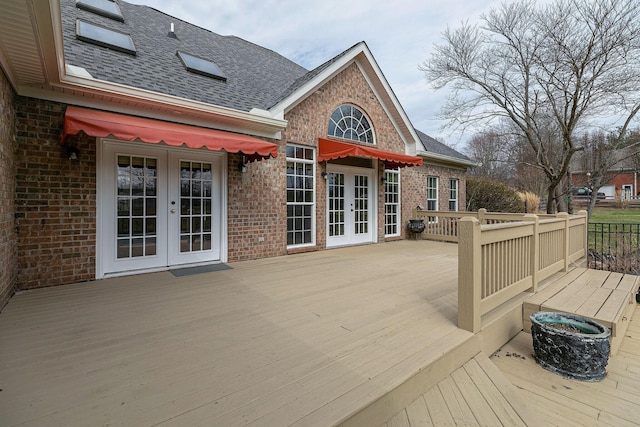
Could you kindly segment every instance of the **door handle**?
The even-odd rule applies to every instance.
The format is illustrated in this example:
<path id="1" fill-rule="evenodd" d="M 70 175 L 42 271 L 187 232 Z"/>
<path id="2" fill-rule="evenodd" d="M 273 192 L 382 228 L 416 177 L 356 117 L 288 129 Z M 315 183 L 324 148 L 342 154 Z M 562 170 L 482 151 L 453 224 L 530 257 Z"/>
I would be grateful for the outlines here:
<path id="1" fill-rule="evenodd" d="M 170 210 L 171 214 L 175 214 L 176 213 L 176 209 L 172 209 Z"/>

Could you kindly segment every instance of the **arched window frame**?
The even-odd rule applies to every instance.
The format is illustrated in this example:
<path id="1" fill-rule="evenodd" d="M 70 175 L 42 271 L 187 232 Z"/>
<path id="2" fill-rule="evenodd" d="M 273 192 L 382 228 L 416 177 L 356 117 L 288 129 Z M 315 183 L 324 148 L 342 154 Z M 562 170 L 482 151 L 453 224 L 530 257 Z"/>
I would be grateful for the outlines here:
<path id="1" fill-rule="evenodd" d="M 371 122 L 367 115 L 360 109 L 354 105 L 350 104 L 343 104 L 333 112 L 329 120 L 328 131 L 328 135 L 341 138 L 362 142 L 375 145 L 375 139 L 373 129 Z"/>

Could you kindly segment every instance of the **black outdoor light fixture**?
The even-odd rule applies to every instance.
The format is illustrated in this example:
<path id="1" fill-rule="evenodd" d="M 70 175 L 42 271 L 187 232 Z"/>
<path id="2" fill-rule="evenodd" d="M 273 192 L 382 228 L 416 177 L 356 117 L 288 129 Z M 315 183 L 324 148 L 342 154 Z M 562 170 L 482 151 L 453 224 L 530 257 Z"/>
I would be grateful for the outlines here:
<path id="1" fill-rule="evenodd" d="M 328 175 L 326 171 L 325 173 L 324 170 L 321 174 L 322 178 L 325 180 L 329 179 L 328 178 Z"/>
<path id="2" fill-rule="evenodd" d="M 384 175 L 381 179 L 382 184 L 386 184 L 387 183 L 387 179 Z"/>
<path id="3" fill-rule="evenodd" d="M 67 146 L 66 151 L 68 160 L 73 161 L 78 161 L 79 159 L 79 150 L 77 147 L 73 146 Z"/>
<path id="4" fill-rule="evenodd" d="M 242 159 L 240 163 L 238 165 L 238 171 L 241 173 L 247 173 L 248 169 L 247 159 L 246 159 L 245 155 L 242 155 Z"/>

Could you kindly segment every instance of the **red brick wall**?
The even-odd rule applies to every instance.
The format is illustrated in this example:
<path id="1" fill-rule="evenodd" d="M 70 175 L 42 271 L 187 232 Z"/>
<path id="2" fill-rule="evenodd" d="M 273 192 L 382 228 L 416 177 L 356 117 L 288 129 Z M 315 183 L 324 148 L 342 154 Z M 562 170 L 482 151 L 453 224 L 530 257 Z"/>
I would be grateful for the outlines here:
<path id="1" fill-rule="evenodd" d="M 17 272 L 16 240 L 14 215 L 15 211 L 15 158 L 16 152 L 15 129 L 15 95 L 3 73 L 0 69 L 0 309 L 4 306 L 13 293 L 15 287 Z"/>
<path id="2" fill-rule="evenodd" d="M 351 65 L 285 115 L 289 125 L 279 141 L 275 141 L 279 146 L 278 158 L 250 164 L 246 175 L 236 171 L 241 156 L 229 156 L 229 261 L 235 261 L 280 255 L 296 252 L 323 249 L 326 244 L 325 202 L 326 182 L 320 177 L 325 168 L 324 161 L 316 166 L 316 247 L 286 251 L 286 144 L 291 143 L 304 146 L 317 147 L 319 137 L 327 137 L 329 119 L 334 110 L 344 104 L 354 104 L 366 113 L 374 129 L 377 148 L 401 153 L 405 152 L 404 144 L 367 82 L 356 65 Z M 426 205 L 426 176 L 431 175 L 439 176 L 439 208 L 448 211 L 448 178 L 459 178 L 459 209 L 464 210 L 465 190 L 464 171 L 428 164 L 421 167 L 401 168 L 402 208 L 402 224 L 406 224 L 414 208 L 418 205 Z M 384 241 L 384 190 L 380 184 L 378 198 L 378 241 Z M 384 166 L 383 162 L 378 162 L 378 177 L 382 176 Z M 401 238 L 407 234 L 403 225 Z"/>
<path id="3" fill-rule="evenodd" d="M 319 137 L 326 138 L 331 114 L 340 106 L 344 104 L 351 104 L 356 106 L 366 114 L 374 131 L 377 148 L 402 153 L 406 152 L 404 144 L 371 88 L 357 66 L 353 64 L 340 73 L 324 86 L 306 99 L 284 117 L 289 123 L 287 130 L 283 134 L 283 141 L 298 144 L 317 147 Z M 316 171 L 316 243 L 319 248 L 324 248 L 326 244 L 326 224 L 325 220 L 326 204 L 326 182 L 322 179 L 320 174 L 326 170 L 323 162 L 318 164 Z M 379 185 L 378 202 L 378 241 L 384 241 L 384 199 L 383 186 Z M 384 162 L 377 162 L 378 176 L 381 177 L 384 169 Z"/>
<path id="4" fill-rule="evenodd" d="M 73 136 L 67 141 L 80 149 L 80 161 L 69 161 L 60 140 L 65 104 L 18 97 L 17 102 L 16 216 L 19 235 L 17 239 L 18 288 L 25 289 L 91 280 L 95 277 L 96 217 L 96 140 L 85 136 Z M 368 115 L 374 129 L 378 148 L 404 153 L 404 144 L 357 67 L 353 64 L 285 115 L 289 125 L 281 140 L 273 141 L 279 145 L 278 158 L 248 164 L 247 174 L 237 170 L 243 156 L 236 154 L 228 155 L 228 259 L 232 262 L 287 254 L 286 237 L 286 143 L 292 143 L 316 147 L 319 137 L 326 137 L 329 117 L 338 106 L 347 103 L 355 104 Z M 415 206 L 426 204 L 426 176 L 432 174 L 440 176 L 440 207 L 446 209 L 448 205 L 448 177 L 453 176 L 463 177 L 461 171 L 429 165 L 417 168 L 405 168 L 401 170 L 403 223 L 409 219 Z M 320 176 L 326 165 L 322 162 L 316 169 L 316 247 L 302 250 L 316 250 L 325 248 L 325 182 Z M 384 202 L 383 187 L 378 185 L 378 241 L 384 241 Z M 460 181 L 460 207 L 464 206 L 464 180 Z M 383 162 L 377 162 L 378 176 L 382 176 Z"/>
<path id="5" fill-rule="evenodd" d="M 405 225 L 411 217 L 413 210 L 419 205 L 426 209 L 427 203 L 427 192 L 426 188 L 428 176 L 438 176 L 438 210 L 443 211 L 449 211 L 449 179 L 458 179 L 458 211 L 465 211 L 465 206 L 466 190 L 465 171 L 427 163 L 425 162 L 422 167 L 410 168 L 406 168 L 403 172 L 401 184 L 402 186 L 402 214 Z"/>
<path id="6" fill-rule="evenodd" d="M 286 254 L 286 160 L 286 153 L 283 145 L 279 147 L 278 158 L 265 160 L 248 164 L 247 173 L 242 173 L 238 170 L 238 166 L 242 161 L 242 156 L 238 154 L 230 154 L 228 164 L 228 261 L 248 260 Z"/>
<path id="7" fill-rule="evenodd" d="M 81 137 L 70 137 L 66 145 L 75 144 L 80 151 L 80 161 L 70 161 L 60 140 L 65 105 L 58 103 L 27 98 L 18 98 L 17 131 L 18 149 L 17 164 L 16 213 L 18 228 L 18 288 L 25 289 L 72 283 L 95 278 L 96 186 L 95 138 Z"/>

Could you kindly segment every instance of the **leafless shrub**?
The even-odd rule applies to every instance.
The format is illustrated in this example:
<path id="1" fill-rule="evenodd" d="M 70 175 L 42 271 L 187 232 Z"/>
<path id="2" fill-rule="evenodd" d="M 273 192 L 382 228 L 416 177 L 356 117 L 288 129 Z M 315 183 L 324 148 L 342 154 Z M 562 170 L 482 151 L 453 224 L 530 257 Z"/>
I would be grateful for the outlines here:
<path id="1" fill-rule="evenodd" d="M 533 193 L 526 191 L 518 193 L 526 208 L 526 213 L 534 213 L 534 214 L 538 212 L 540 207 L 540 197 Z"/>

